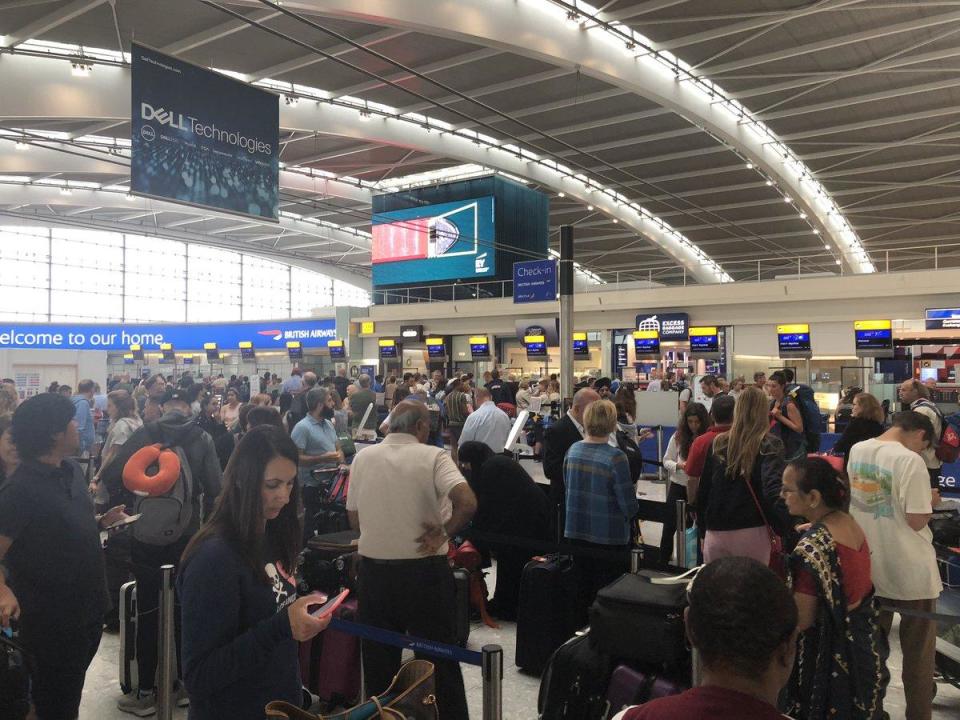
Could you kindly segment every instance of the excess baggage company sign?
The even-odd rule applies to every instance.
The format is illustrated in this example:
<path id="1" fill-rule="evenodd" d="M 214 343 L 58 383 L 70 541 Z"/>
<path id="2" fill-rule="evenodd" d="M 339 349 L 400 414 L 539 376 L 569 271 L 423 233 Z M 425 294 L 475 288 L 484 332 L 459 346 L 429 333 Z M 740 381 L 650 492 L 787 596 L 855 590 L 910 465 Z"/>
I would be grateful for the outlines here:
<path id="1" fill-rule="evenodd" d="M 131 95 L 131 193 L 277 221 L 279 209 L 279 98 L 274 94 L 223 75 L 134 44 L 132 48 Z"/>
<path id="2" fill-rule="evenodd" d="M 202 324 L 125 324 L 121 325 L 91 324 L 62 325 L 58 324 L 8 324 L 0 327 L 0 349 L 53 349 L 126 351 L 133 345 L 142 345 L 145 350 L 159 350 L 162 344 L 171 344 L 174 350 L 202 350 L 206 344 L 213 344 L 221 350 L 236 349 L 241 342 L 250 342 L 255 349 L 286 351 L 286 341 L 300 341 L 304 348 L 325 348 L 328 341 L 336 337 L 335 319 L 313 319 L 271 322 Z"/>
<path id="3" fill-rule="evenodd" d="M 661 341 L 686 341 L 688 337 L 689 315 L 685 313 L 659 313 L 655 314 L 637 314 L 636 319 L 636 330 L 655 330 L 659 333 Z"/>

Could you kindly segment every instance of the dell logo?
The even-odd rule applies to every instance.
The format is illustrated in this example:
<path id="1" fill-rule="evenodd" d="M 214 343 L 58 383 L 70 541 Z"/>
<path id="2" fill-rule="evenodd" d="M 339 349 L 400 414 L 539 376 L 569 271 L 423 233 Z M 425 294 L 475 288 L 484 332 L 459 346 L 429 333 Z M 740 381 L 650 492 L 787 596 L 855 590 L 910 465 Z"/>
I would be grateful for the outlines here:
<path id="1" fill-rule="evenodd" d="M 181 113 L 175 113 L 162 108 L 156 109 L 147 103 L 141 102 L 141 116 L 144 121 L 154 120 L 158 122 L 180 130 L 188 131 L 190 127 Z"/>

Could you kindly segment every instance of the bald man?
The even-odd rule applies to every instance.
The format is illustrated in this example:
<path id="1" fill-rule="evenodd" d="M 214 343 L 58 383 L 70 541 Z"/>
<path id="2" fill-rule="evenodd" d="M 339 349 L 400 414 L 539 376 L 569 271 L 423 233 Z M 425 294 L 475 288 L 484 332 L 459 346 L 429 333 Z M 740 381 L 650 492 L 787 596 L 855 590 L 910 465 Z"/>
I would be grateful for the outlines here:
<path id="1" fill-rule="evenodd" d="M 550 493 L 551 503 L 556 509 L 552 516 L 559 518 L 558 533 L 562 532 L 566 490 L 563 477 L 563 461 L 570 447 L 584 438 L 583 425 L 583 413 L 589 405 L 600 399 L 600 395 L 592 388 L 583 388 L 574 395 L 572 405 L 564 417 L 546 431 L 544 441 L 543 464 L 544 473 L 550 481 Z"/>

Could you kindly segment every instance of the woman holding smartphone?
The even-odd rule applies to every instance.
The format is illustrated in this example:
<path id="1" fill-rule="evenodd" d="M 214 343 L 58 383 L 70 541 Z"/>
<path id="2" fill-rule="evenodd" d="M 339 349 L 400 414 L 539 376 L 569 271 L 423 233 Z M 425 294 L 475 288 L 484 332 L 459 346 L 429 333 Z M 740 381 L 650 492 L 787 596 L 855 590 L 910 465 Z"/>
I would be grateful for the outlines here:
<path id="1" fill-rule="evenodd" d="M 223 491 L 209 520 L 193 538 L 182 556 L 177 583 L 182 610 L 182 648 L 184 680 L 191 700 L 191 720 L 222 718 L 262 720 L 266 703 L 280 699 L 301 706 L 302 696 L 297 643 L 310 640 L 329 625 L 329 617 L 317 618 L 309 613 L 326 599 L 317 593 L 297 599 L 294 572 L 302 536 L 298 512 L 300 500 L 297 478 L 298 449 L 283 429 L 264 425 L 253 429 L 240 440 L 223 475 Z"/>

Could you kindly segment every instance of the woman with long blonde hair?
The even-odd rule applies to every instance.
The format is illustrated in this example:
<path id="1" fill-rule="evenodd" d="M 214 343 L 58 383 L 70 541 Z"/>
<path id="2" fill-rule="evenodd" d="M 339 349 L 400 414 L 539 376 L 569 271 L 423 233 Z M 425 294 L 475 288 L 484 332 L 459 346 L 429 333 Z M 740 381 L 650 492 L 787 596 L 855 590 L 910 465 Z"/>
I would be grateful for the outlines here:
<path id="1" fill-rule="evenodd" d="M 767 526 L 779 535 L 789 526 L 789 517 L 780 495 L 785 462 L 783 442 L 770 434 L 770 421 L 768 401 L 764 393 L 756 387 L 744 388 L 736 403 L 731 430 L 716 437 L 706 462 L 697 494 L 697 510 L 701 533 L 705 532 L 703 553 L 705 562 L 724 556 L 750 556 L 766 565 L 769 561 L 771 544 Z"/>

